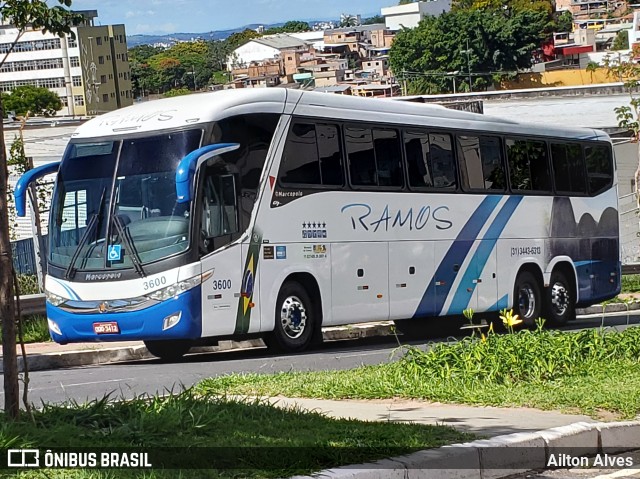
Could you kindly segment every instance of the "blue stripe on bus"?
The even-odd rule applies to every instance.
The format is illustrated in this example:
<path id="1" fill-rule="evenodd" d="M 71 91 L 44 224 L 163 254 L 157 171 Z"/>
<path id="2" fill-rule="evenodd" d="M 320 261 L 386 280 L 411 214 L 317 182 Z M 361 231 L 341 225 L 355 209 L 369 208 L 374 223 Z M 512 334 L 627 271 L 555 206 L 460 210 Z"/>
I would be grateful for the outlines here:
<path id="1" fill-rule="evenodd" d="M 522 196 L 512 196 L 507 199 L 485 234 L 467 268 L 466 269 L 457 289 L 454 297 L 449 307 L 447 314 L 461 314 L 463 310 L 467 307 L 474 293 L 476 286 L 473 280 L 480 277 L 483 270 L 502 232 L 522 199 Z"/>
<path id="2" fill-rule="evenodd" d="M 478 234 L 498 204 L 502 197 L 497 195 L 485 196 L 481 204 L 477 207 L 452 244 L 438 267 L 423 296 L 413 317 L 420 317 L 440 314 L 457 273 L 454 269 L 454 265 L 462 264 Z M 436 281 L 443 281 L 442 293 L 436 296 Z"/>
<path id="3" fill-rule="evenodd" d="M 81 300 L 81 299 L 70 287 L 63 283 L 54 279 L 54 278 L 49 277 L 48 280 L 52 280 L 53 281 L 62 287 L 67 293 L 70 296 L 69 299 L 74 300 Z"/>
<path id="4" fill-rule="evenodd" d="M 504 296 L 499 299 L 496 303 L 489 308 L 488 307 L 488 311 L 500 311 L 509 307 L 508 302 L 508 294 L 505 294 Z"/>

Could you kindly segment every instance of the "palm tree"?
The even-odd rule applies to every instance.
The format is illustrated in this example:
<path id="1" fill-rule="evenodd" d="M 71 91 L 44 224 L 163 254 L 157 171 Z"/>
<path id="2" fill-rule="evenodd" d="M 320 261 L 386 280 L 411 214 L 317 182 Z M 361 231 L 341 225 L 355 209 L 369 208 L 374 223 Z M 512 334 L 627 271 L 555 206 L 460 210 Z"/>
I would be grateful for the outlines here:
<path id="1" fill-rule="evenodd" d="M 590 73 L 591 83 L 593 83 L 593 73 L 596 72 L 599 67 L 599 63 L 590 60 L 586 66 L 586 72 Z"/>
<path id="2" fill-rule="evenodd" d="M 341 15 L 340 26 L 343 27 L 353 27 L 358 25 L 358 20 L 356 16 L 349 14 L 343 14 Z"/>

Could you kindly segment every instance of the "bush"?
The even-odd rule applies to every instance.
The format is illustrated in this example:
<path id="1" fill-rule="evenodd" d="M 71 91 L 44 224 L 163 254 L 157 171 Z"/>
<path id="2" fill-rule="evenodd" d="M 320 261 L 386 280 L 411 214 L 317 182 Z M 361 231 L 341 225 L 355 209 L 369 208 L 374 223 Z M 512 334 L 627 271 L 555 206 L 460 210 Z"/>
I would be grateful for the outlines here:
<path id="1" fill-rule="evenodd" d="M 483 381 L 506 385 L 521 381 L 530 382 L 547 382 L 563 377 L 590 373 L 606 365 L 613 360 L 629 360 L 637 362 L 640 357 L 640 328 L 630 328 L 622 332 L 612 330 L 590 329 L 569 333 L 539 328 L 535 331 L 524 330 L 514 334 L 499 335 L 490 333 L 485 338 L 469 337 L 454 343 L 438 343 L 426 351 L 413 347 L 409 348 L 405 357 L 400 360 L 404 367 L 427 380 L 431 378 L 465 381 Z"/>

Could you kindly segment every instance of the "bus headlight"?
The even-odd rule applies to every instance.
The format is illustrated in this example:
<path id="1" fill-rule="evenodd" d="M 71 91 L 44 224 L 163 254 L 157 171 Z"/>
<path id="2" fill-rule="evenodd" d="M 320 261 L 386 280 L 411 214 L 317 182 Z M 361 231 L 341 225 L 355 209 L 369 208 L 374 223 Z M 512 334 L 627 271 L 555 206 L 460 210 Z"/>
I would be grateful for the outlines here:
<path id="1" fill-rule="evenodd" d="M 174 284 L 154 292 L 146 295 L 149 298 L 159 301 L 164 301 L 174 297 L 199 285 L 202 281 L 201 274 L 191 278 Z"/>
<path id="2" fill-rule="evenodd" d="M 45 291 L 46 300 L 53 306 L 58 306 L 68 300 L 49 291 Z"/>

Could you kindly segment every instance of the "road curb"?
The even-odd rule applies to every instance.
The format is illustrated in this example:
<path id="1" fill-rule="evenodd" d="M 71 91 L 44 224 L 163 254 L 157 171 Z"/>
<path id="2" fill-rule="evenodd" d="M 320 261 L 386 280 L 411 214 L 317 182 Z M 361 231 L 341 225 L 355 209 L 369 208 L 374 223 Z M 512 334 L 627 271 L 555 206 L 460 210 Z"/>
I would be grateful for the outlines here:
<path id="1" fill-rule="evenodd" d="M 517 433 L 499 436 L 489 439 L 419 451 L 413 454 L 362 464 L 345 466 L 324 470 L 309 476 L 296 476 L 291 479 L 381 479 L 385 478 L 412 479 L 495 479 L 533 470 L 544 470 L 560 454 L 567 454 L 575 457 L 605 453 L 618 453 L 640 449 L 640 420 L 615 423 L 590 423 L 582 422 L 531 433 Z M 451 468 L 452 463 L 456 469 Z"/>
<path id="2" fill-rule="evenodd" d="M 102 343 L 94 348 L 89 347 L 81 350 L 28 354 L 29 370 L 34 371 L 112 363 L 155 358 L 140 343 L 130 346 L 109 347 L 108 343 Z M 328 341 L 359 339 L 374 337 L 394 335 L 396 332 L 392 321 L 323 328 L 323 340 Z M 238 341 L 223 340 L 219 342 L 218 346 L 200 347 L 193 347 L 190 353 L 207 353 L 234 350 L 265 346 L 261 339 Z M 639 310 L 640 302 L 632 303 L 614 303 L 606 305 L 604 313 L 610 313 Z M 603 306 L 590 306 L 592 307 L 577 310 L 577 316 L 603 314 Z M 19 354 L 18 361 L 18 367 L 22 372 L 22 359 Z M 0 372 L 4 371 L 2 358 L 0 356 Z"/>

